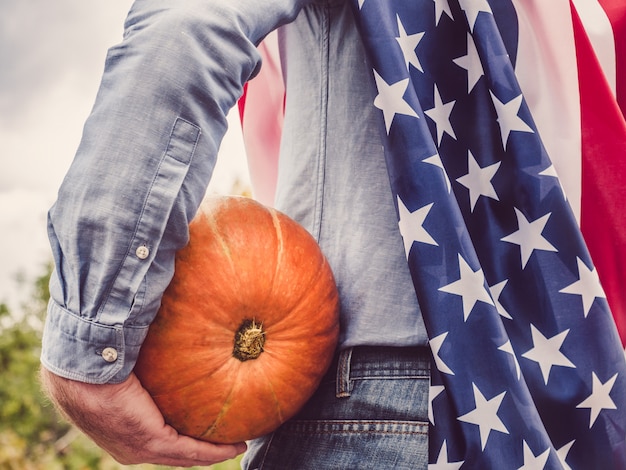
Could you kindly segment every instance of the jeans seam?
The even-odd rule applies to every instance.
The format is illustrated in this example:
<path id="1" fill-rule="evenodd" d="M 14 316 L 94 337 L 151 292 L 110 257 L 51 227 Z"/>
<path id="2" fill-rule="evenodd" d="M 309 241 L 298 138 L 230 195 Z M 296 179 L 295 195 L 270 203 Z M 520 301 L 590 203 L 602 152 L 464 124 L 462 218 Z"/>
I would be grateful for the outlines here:
<path id="1" fill-rule="evenodd" d="M 353 375 L 350 377 L 350 381 L 363 380 L 399 380 L 406 379 L 429 380 L 429 375 L 415 375 L 371 375 L 363 376 Z"/>
<path id="2" fill-rule="evenodd" d="M 289 428 L 290 432 L 296 433 L 326 435 L 333 434 L 376 434 L 399 435 L 428 435 L 428 423 L 425 421 L 409 421 L 387 420 L 314 420 L 310 421 L 302 420 L 294 420 L 289 423 Z M 374 429 L 324 429 L 328 426 L 336 425 L 340 426 L 349 425 L 367 426 L 371 425 L 395 425 L 408 426 L 416 428 L 425 428 L 423 431 L 418 429 L 412 430 L 396 430 Z M 299 430 L 297 425 L 301 425 L 304 429 Z"/>

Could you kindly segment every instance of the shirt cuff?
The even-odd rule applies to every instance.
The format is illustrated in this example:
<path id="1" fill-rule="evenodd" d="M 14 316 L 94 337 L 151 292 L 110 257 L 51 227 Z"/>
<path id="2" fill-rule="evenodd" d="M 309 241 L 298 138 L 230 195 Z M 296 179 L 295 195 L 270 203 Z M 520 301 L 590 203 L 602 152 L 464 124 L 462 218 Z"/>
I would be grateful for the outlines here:
<path id="1" fill-rule="evenodd" d="M 147 334 L 149 327 L 125 327 L 121 325 L 103 325 L 76 315 L 50 300 L 43 334 L 41 358 L 42 365 L 51 372 L 69 379 L 93 384 L 120 383 L 127 379 L 134 367 L 141 345 Z"/>

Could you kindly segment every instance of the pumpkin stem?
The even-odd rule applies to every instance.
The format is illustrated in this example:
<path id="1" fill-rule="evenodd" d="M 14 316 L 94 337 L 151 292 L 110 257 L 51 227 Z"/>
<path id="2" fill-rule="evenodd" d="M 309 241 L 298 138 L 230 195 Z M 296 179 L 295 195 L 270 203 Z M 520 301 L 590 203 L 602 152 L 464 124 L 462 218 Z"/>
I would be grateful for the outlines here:
<path id="1" fill-rule="evenodd" d="M 245 319 L 242 323 L 235 335 L 233 354 L 234 357 L 243 362 L 250 359 L 255 359 L 263 352 L 263 348 L 265 341 L 265 333 L 262 328 L 262 324 L 258 324 L 258 326 L 254 320 Z"/>

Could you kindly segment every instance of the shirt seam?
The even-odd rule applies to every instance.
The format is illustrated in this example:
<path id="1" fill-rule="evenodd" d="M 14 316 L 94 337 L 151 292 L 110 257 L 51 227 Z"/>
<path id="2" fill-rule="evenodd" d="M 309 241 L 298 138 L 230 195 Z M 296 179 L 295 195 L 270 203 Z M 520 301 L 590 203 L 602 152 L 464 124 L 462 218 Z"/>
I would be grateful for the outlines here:
<path id="1" fill-rule="evenodd" d="M 327 141 L 326 137 L 328 122 L 329 69 L 329 50 L 330 8 L 327 3 L 322 6 L 321 30 L 320 59 L 320 79 L 321 79 L 319 140 L 319 155 L 317 173 L 316 199 L 315 203 L 313 235 L 318 242 L 320 241 L 323 209 L 324 203 L 325 176 L 327 152 L 326 145 Z"/>

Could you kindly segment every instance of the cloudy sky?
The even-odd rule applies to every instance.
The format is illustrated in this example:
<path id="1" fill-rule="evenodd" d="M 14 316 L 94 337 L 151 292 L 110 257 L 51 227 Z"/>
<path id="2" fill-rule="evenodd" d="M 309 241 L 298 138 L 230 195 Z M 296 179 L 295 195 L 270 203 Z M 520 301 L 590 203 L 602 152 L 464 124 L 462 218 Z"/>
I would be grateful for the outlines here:
<path id="1" fill-rule="evenodd" d="M 16 307 L 25 294 L 14 279 L 19 272 L 29 279 L 40 273 L 42 267 L 50 258 L 45 226 L 46 212 L 55 199 L 56 192 L 77 148 L 84 122 L 92 105 L 98 86 L 107 49 L 121 39 L 123 21 L 131 4 L 131 0 L 0 0 L 0 177 L 0 301 Z M 235 112 L 230 117 L 231 129 L 222 146 L 221 156 L 210 188 L 211 192 L 227 192 L 236 179 L 246 181 L 245 159 Z"/>

